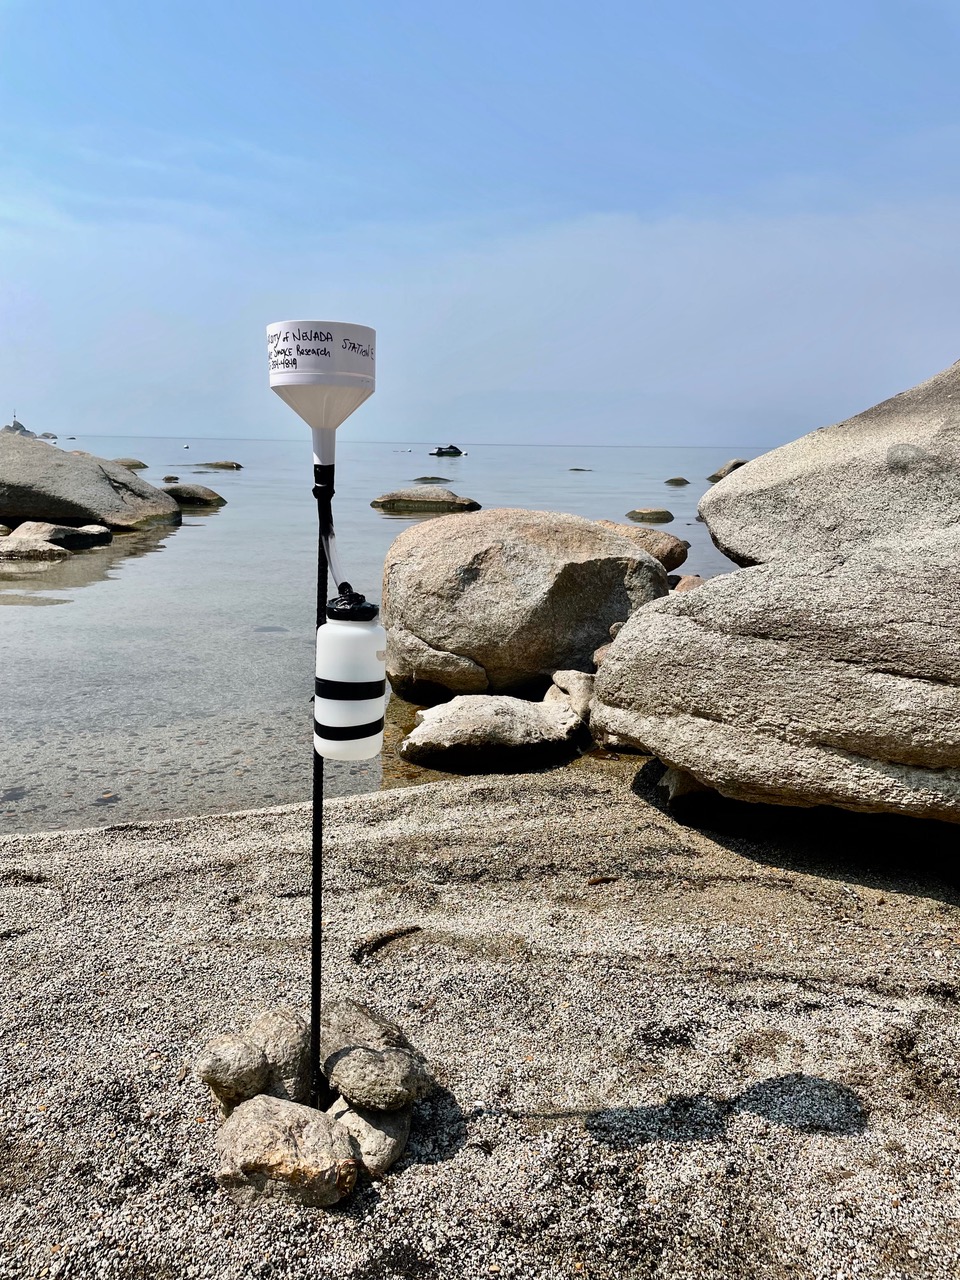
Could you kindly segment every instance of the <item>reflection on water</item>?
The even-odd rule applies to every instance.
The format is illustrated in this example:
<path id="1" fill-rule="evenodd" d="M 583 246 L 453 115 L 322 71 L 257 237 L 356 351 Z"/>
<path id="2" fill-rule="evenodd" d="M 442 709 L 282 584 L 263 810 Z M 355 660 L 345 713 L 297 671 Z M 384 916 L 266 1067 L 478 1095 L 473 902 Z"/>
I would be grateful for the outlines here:
<path id="1" fill-rule="evenodd" d="M 23 588 L 36 578 L 37 591 L 71 591 L 115 576 L 114 571 L 121 561 L 137 558 L 163 549 L 163 544 L 183 526 L 158 525 L 143 530 L 116 534 L 109 545 L 69 554 L 59 561 L 0 561 L 0 605 L 41 605 L 69 603 L 68 599 L 54 598 L 44 594 L 23 594 Z"/>
<path id="2" fill-rule="evenodd" d="M 241 471 L 219 471 L 209 481 L 227 501 L 225 508 L 188 510 L 186 523 L 116 535 L 112 544 L 53 561 L 0 566 L 0 659 L 0 832 L 48 829 L 307 801 L 311 792 L 317 530 L 309 433 L 290 441 L 219 441 L 215 450 L 244 464 Z M 628 510 L 667 503 L 676 516 L 668 530 L 692 543 L 685 570 L 706 575 L 734 571 L 696 518 L 697 499 L 709 487 L 705 477 L 742 449 L 605 449 L 585 445 L 574 448 L 474 447 L 470 457 L 446 459 L 436 467 L 453 490 L 490 507 L 527 507 L 623 521 Z M 345 435 L 339 447 L 335 520 L 345 573 L 356 586 L 377 601 L 384 557 L 397 534 L 430 513 L 384 513 L 370 507 L 371 500 L 435 470 L 427 455 L 437 442 L 418 445 L 413 458 L 389 445 L 360 445 Z M 437 775 L 400 761 L 395 752 L 413 710 L 393 700 L 384 761 L 331 763 L 325 772 L 327 795 L 421 782 Z M 150 463 L 144 478 L 159 486 L 170 473 L 187 483 L 202 471 L 179 452 L 185 442 L 207 457 L 211 442 L 137 439 L 79 441 L 98 456 L 138 456 Z M 691 480 L 685 488 L 665 489 L 666 478 L 681 475 Z"/>

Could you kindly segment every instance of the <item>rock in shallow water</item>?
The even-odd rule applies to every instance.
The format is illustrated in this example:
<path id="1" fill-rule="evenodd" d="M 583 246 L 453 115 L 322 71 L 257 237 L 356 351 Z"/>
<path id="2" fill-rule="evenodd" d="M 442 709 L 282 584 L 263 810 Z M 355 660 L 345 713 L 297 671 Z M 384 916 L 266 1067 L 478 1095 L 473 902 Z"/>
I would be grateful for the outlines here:
<path id="1" fill-rule="evenodd" d="M 630 539 L 661 563 L 668 572 L 676 569 L 686 560 L 689 547 L 688 543 L 662 530 L 631 524 L 626 525 L 601 518 L 597 524 Z"/>
<path id="2" fill-rule="evenodd" d="M 412 1046 L 399 1027 L 361 1003 L 346 997 L 324 1004 L 321 1017 L 320 1054 L 323 1071 L 332 1086 L 352 1105 L 380 1110 L 396 1110 L 414 1101 L 433 1087 L 433 1081 L 423 1056 Z"/>
<path id="3" fill-rule="evenodd" d="M 391 546 L 384 566 L 383 617 L 388 634 L 387 671 L 395 690 L 412 701 L 435 701 L 445 691 L 455 693 L 512 692 L 537 683 L 543 691 L 555 670 L 589 668 L 594 649 L 607 640 L 611 623 L 627 618 L 635 608 L 668 592 L 663 566 L 630 539 L 591 520 L 565 514 L 511 509 L 495 509 L 425 522 L 404 531 Z"/>
<path id="4" fill-rule="evenodd" d="M 353 1190 L 358 1170 L 356 1148 L 348 1130 L 321 1111 L 263 1094 L 241 1103 L 226 1120 L 217 1137 L 216 1146 L 220 1159 L 217 1175 L 218 1182 L 244 1204 L 265 1196 L 283 1197 L 305 1205 L 322 1207 L 335 1204 Z"/>
<path id="5" fill-rule="evenodd" d="M 28 521 L 20 524 L 13 532 L 13 537 L 39 539 L 71 551 L 81 550 L 100 545 L 107 545 L 112 541 L 113 535 L 109 529 L 101 525 L 86 525 L 78 527 L 65 526 L 42 521 Z"/>
<path id="6" fill-rule="evenodd" d="M 15 434 L 0 435 L 0 519 L 12 525 L 27 520 L 42 520 L 54 522 L 96 522 L 112 529 L 131 529 L 160 520 L 180 523 L 180 509 L 169 495 L 149 484 L 133 472 L 110 461 L 81 453 L 67 453 L 46 443 L 24 439 Z"/>
<path id="7" fill-rule="evenodd" d="M 910 539 L 898 537 L 810 561 L 786 560 L 711 579 L 692 591 L 657 602 L 635 614 L 613 642 L 598 675 L 592 711 L 593 730 L 611 742 L 643 747 L 729 798 L 792 805 L 834 805 L 855 810 L 904 813 L 960 823 L 960 526 Z"/>
<path id="8" fill-rule="evenodd" d="M 714 483 L 718 482 L 739 468 L 747 464 L 748 460 L 736 458 L 730 460 L 724 464 L 708 477 L 708 481 Z"/>
<path id="9" fill-rule="evenodd" d="M 384 494 L 370 503 L 371 507 L 393 512 L 432 512 L 451 513 L 459 511 L 478 511 L 481 505 L 472 499 L 461 497 L 452 491 L 430 483 L 425 483 L 413 487 Z"/>
<path id="10" fill-rule="evenodd" d="M 666 509 L 658 508 L 638 508 L 628 512 L 626 517 L 637 522 L 659 524 L 671 522 L 675 519 L 673 513 Z"/>
<path id="11" fill-rule="evenodd" d="M 196 484 L 171 484 L 166 486 L 165 491 L 182 507 L 219 507 L 225 505 L 227 500 L 208 487 Z"/>

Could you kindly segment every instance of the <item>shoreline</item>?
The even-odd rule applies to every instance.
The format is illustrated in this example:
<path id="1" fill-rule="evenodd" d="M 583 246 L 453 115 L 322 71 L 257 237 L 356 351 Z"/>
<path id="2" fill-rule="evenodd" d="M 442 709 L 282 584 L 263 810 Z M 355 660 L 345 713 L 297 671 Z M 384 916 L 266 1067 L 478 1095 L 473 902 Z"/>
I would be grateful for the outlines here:
<path id="1" fill-rule="evenodd" d="M 950 875 L 948 834 L 927 823 L 925 849 L 942 867 L 856 861 L 850 832 L 869 837 L 875 823 L 841 814 L 827 839 L 815 813 L 766 814 L 736 839 L 681 827 L 624 776 L 582 770 L 439 783 L 328 801 L 326 988 L 366 999 L 397 1019 L 438 1070 L 442 1089 L 418 1106 L 410 1149 L 396 1169 L 333 1212 L 267 1204 L 243 1214 L 212 1183 L 215 1108 L 189 1069 L 201 1044 L 269 1004 L 306 998 L 308 805 L 0 839 L 0 898 L 9 982 L 0 1002 L 6 1061 L 2 1115 L 8 1146 L 0 1161 L 0 1273 L 6 1278 L 156 1275 L 318 1277 L 592 1276 L 727 1277 L 950 1277 L 960 1262 L 960 1199 L 944 1179 L 958 1159 L 955 1001 L 960 998 L 960 906 Z M 357 941 L 408 923 L 419 929 L 354 962 Z"/>

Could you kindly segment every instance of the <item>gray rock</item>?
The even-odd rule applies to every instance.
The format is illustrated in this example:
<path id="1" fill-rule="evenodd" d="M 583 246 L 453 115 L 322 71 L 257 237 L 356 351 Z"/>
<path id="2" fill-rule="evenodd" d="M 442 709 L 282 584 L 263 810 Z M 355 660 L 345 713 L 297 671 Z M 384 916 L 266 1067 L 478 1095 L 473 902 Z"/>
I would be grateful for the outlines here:
<path id="1" fill-rule="evenodd" d="M 41 538 L 27 537 L 18 537 L 12 534 L 0 540 L 0 560 L 9 561 L 52 561 L 61 560 L 72 554 L 64 548 Z"/>
<path id="2" fill-rule="evenodd" d="M 603 519 L 594 522 L 603 527 L 630 539 L 663 565 L 668 572 L 677 568 L 686 561 L 689 543 L 661 530 L 631 524 L 627 525 Z"/>
<path id="3" fill-rule="evenodd" d="M 238 1105 L 222 1126 L 215 1143 L 219 1159 L 217 1181 L 238 1200 L 248 1204 L 262 1197 L 281 1197 L 304 1205 L 324 1207 L 336 1204 L 354 1189 L 358 1170 L 356 1148 L 348 1130 L 324 1113 L 307 1106 L 261 1094 Z"/>
<path id="4" fill-rule="evenodd" d="M 449 479 L 445 477 L 433 476 L 423 476 L 415 478 L 414 483 L 417 484 L 444 484 L 449 483 Z"/>
<path id="5" fill-rule="evenodd" d="M 747 464 L 748 460 L 736 458 L 728 461 L 719 468 L 707 478 L 711 482 L 716 483 L 723 479 L 737 469 Z"/>
<path id="6" fill-rule="evenodd" d="M 735 471 L 704 496 L 699 507 L 716 545 L 738 564 L 746 565 L 834 549 L 843 550 L 900 532 L 905 536 L 949 526 L 957 520 L 960 509 L 960 361 L 933 378 L 836 425 L 825 427 L 761 456 Z"/>
<path id="7" fill-rule="evenodd" d="M 567 699 L 574 713 L 584 722 L 589 721 L 590 705 L 593 696 L 595 676 L 573 669 L 553 672 L 553 684 L 546 697 L 554 696 L 554 690 Z M 610 629 L 614 635 L 623 626 L 619 623 Z"/>
<path id="8" fill-rule="evenodd" d="M 676 487 L 680 487 L 688 485 L 690 482 L 686 478 L 680 477 L 673 477 L 666 480 L 664 483 Z"/>
<path id="9" fill-rule="evenodd" d="M 164 484 L 177 483 L 179 479 L 177 475 L 167 475 L 162 478 Z"/>
<path id="10" fill-rule="evenodd" d="M 196 1065 L 197 1075 L 212 1091 L 227 1115 L 238 1105 L 264 1091 L 271 1069 L 262 1048 L 243 1035 L 228 1033 L 214 1038 L 204 1049 Z"/>
<path id="11" fill-rule="evenodd" d="M 0 524 L 0 537 L 5 537 L 10 535 L 12 531 L 9 526 Z"/>
<path id="12" fill-rule="evenodd" d="M 225 505 L 227 500 L 208 487 L 196 484 L 171 484 L 166 486 L 164 491 L 173 497 L 180 507 L 219 507 Z"/>
<path id="13" fill-rule="evenodd" d="M 75 528 L 41 521 L 26 521 L 17 526 L 13 533 L 13 538 L 38 539 L 72 551 L 87 549 L 94 546 L 110 544 L 113 536 L 110 530 L 100 525 L 88 525 Z"/>
<path id="14" fill-rule="evenodd" d="M 403 759 L 440 768 L 476 771 L 510 771 L 546 762 L 568 753 L 581 725 L 581 717 L 573 711 L 568 697 L 562 693 L 559 701 L 533 702 L 510 696 L 480 694 L 459 696 L 437 706 L 416 712 L 417 726 L 400 744 L 399 753 Z"/>
<path id="15" fill-rule="evenodd" d="M 37 439 L 36 433 L 29 430 L 14 417 L 12 422 L 0 428 L 0 434 L 14 434 L 26 439 Z"/>
<path id="16" fill-rule="evenodd" d="M 48 432 L 44 432 L 39 434 L 38 438 L 51 441 L 54 441 L 58 439 L 57 435 L 54 433 Z"/>
<path id="17" fill-rule="evenodd" d="M 96 522 L 112 529 L 135 528 L 161 520 L 180 523 L 180 509 L 172 498 L 128 470 L 106 460 L 79 453 L 65 452 L 42 443 L 21 438 L 18 434 L 0 435 L 0 519 L 12 526 L 26 520 L 44 520 L 56 523 Z"/>
<path id="18" fill-rule="evenodd" d="M 627 518 L 640 522 L 658 524 L 672 522 L 674 518 L 673 513 L 666 509 L 660 508 L 637 508 L 626 513 Z"/>
<path id="19" fill-rule="evenodd" d="M 118 458 L 113 460 L 114 464 L 130 470 L 142 470 L 148 467 L 147 463 L 137 459 L 131 458 Z"/>
<path id="20" fill-rule="evenodd" d="M 310 1094 L 309 1023 L 293 1009 L 282 1007 L 265 1011 L 252 1022 L 245 1033 L 245 1038 L 261 1050 L 270 1066 L 264 1091 L 277 1097 L 294 1101 L 305 1101 Z"/>
<path id="21" fill-rule="evenodd" d="M 206 462 L 198 464 L 198 465 L 209 468 L 224 470 L 238 470 L 243 469 L 242 464 L 235 461 L 225 460 Z"/>
<path id="22" fill-rule="evenodd" d="M 699 575 L 682 575 L 672 589 L 675 592 L 681 594 L 695 589 L 701 586 L 706 580 Z"/>
<path id="23" fill-rule="evenodd" d="M 338 1098 L 326 1113 L 331 1120 L 340 1124 L 353 1137 L 359 1159 L 371 1175 L 378 1176 L 386 1172 L 403 1153 L 410 1134 L 412 1111 L 411 1104 L 394 1111 L 378 1111 L 352 1106 L 343 1098 Z"/>
<path id="24" fill-rule="evenodd" d="M 592 654 L 592 663 L 598 670 L 608 655 L 611 648 L 611 643 L 607 643 L 598 647 Z"/>
<path id="25" fill-rule="evenodd" d="M 791 805 L 833 805 L 855 810 L 904 813 L 960 823 L 960 525 L 908 539 L 898 536 L 844 552 L 773 563 L 711 579 L 693 591 L 657 602 L 633 616 L 615 640 L 598 674 L 592 712 L 592 730 L 610 742 L 645 746 L 667 763 L 731 798 Z"/>
<path id="26" fill-rule="evenodd" d="M 433 1087 L 433 1081 L 424 1058 L 409 1042 L 399 1027 L 359 1002 L 344 997 L 324 1005 L 321 1016 L 320 1053 L 322 1068 L 330 1083 L 351 1105 L 380 1110 L 397 1110 L 414 1101 Z"/>
<path id="27" fill-rule="evenodd" d="M 383 617 L 388 634 L 387 671 L 396 691 L 411 700 L 436 701 L 438 690 L 456 693 L 512 692 L 537 684 L 542 691 L 553 671 L 589 668 L 593 650 L 607 638 L 610 625 L 668 590 L 663 567 L 630 539 L 580 517 L 555 513 L 507 509 L 492 510 L 423 522 L 402 532 L 389 549 L 384 568 Z"/>
<path id="28" fill-rule="evenodd" d="M 424 484 L 396 491 L 385 494 L 371 502 L 371 507 L 392 512 L 437 512 L 476 511 L 480 509 L 480 504 L 471 499 L 458 496 L 453 491 L 430 484 Z"/>

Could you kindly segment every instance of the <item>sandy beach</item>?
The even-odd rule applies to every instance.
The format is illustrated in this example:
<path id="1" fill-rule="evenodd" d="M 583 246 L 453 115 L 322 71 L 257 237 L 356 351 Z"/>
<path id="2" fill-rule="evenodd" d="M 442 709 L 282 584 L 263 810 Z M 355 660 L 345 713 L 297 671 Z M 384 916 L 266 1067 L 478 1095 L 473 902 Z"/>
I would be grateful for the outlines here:
<path id="1" fill-rule="evenodd" d="M 4 837 L 0 844 L 0 936 L 4 950 L 0 1277 L 140 1278 L 330 1277 L 357 1280 L 474 1277 L 778 1277 L 948 1278 L 960 1269 L 960 1198 L 957 1194 L 960 928 L 949 828 L 880 818 L 899 855 L 883 861 L 876 818 L 755 808 L 698 833 L 662 812 L 647 769 L 626 760 L 535 775 L 441 783 L 328 801 L 326 990 L 358 996 L 397 1019 L 430 1060 L 442 1087 L 417 1107 L 411 1143 L 399 1166 L 330 1212 L 267 1202 L 248 1212 L 237 1209 L 214 1182 L 217 1110 L 191 1070 L 201 1044 L 273 1003 L 304 1004 L 307 986 L 309 808 L 301 806 L 95 830 Z M 362 944 L 414 925 L 417 931 L 373 947 Z"/>

